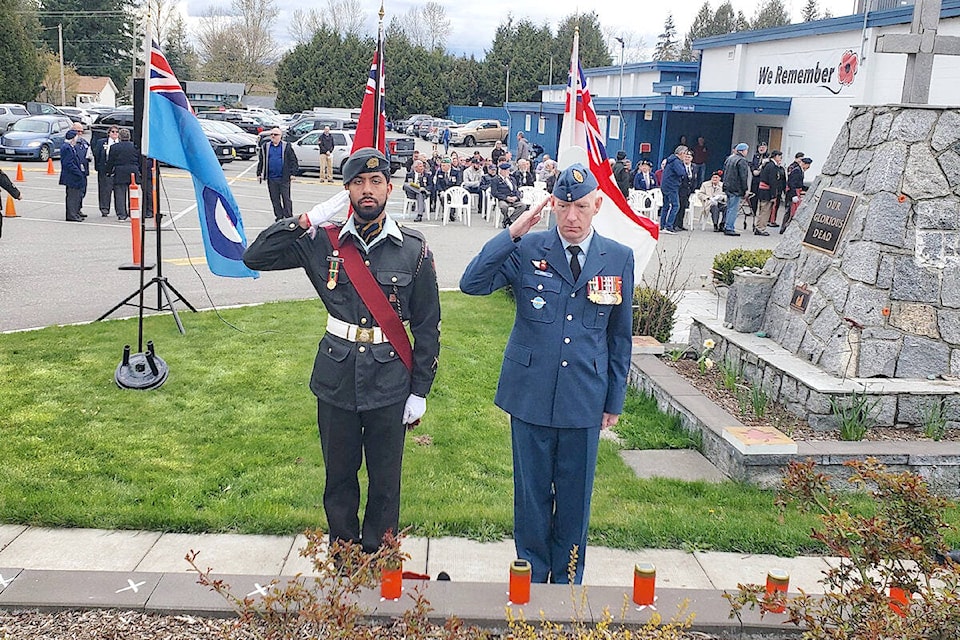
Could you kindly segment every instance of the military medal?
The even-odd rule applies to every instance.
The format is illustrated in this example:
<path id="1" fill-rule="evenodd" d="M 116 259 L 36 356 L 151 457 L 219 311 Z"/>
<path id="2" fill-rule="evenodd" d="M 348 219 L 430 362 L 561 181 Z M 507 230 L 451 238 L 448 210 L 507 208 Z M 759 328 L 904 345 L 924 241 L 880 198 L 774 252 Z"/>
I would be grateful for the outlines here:
<path id="1" fill-rule="evenodd" d="M 327 260 L 329 264 L 328 269 L 328 279 L 326 284 L 327 290 L 332 290 L 337 286 L 337 282 L 340 266 L 340 264 L 344 262 L 343 258 L 338 257 L 339 251 L 334 250 L 333 256 L 327 257 Z"/>
<path id="2" fill-rule="evenodd" d="M 588 280 L 588 299 L 596 304 L 605 305 L 618 305 L 622 303 L 622 278 L 619 276 L 597 276 Z"/>
<path id="3" fill-rule="evenodd" d="M 549 266 L 545 259 L 541 259 L 537 260 L 530 260 L 535 270 L 542 271 L 546 271 Z"/>

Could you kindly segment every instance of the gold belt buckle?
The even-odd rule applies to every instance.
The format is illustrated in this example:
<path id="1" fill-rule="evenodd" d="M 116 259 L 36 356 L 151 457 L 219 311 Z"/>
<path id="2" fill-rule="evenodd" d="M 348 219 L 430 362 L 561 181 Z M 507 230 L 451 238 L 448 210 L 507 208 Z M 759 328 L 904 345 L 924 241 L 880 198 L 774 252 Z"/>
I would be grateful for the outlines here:
<path id="1" fill-rule="evenodd" d="M 374 339 L 374 332 L 372 328 L 362 328 L 358 327 L 356 331 L 356 342 L 365 343 L 372 343 Z"/>

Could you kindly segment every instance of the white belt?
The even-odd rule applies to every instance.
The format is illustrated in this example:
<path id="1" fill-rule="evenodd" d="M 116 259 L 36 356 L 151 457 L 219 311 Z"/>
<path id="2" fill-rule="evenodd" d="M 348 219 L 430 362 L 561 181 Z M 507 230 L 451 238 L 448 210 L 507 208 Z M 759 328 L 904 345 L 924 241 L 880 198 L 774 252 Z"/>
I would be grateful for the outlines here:
<path id="1" fill-rule="evenodd" d="M 328 315 L 326 330 L 329 333 L 340 338 L 353 342 L 379 344 L 389 342 L 380 327 L 363 327 L 348 323 Z"/>

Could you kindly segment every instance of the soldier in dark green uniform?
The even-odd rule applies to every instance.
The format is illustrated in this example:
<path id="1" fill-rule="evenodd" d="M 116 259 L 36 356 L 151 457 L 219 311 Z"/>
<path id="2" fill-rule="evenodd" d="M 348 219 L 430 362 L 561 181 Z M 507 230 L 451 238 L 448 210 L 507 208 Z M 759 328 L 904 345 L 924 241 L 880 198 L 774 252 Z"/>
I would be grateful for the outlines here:
<path id="1" fill-rule="evenodd" d="M 391 191 L 389 163 L 381 152 L 366 147 L 353 153 L 343 167 L 344 191 L 297 218 L 286 218 L 265 229 L 244 254 L 244 263 L 256 270 L 304 269 L 328 311 L 328 323 L 316 357 L 309 387 L 318 398 L 318 424 L 326 471 L 324 502 L 331 540 L 358 541 L 368 553 L 377 550 L 385 533 L 398 531 L 401 469 L 405 430 L 425 414 L 427 396 L 435 376 L 439 353 L 440 304 L 433 257 L 421 233 L 399 226 L 384 210 Z M 391 344 L 389 322 L 377 323 L 375 316 L 384 319 L 383 309 L 400 317 L 414 338 L 410 367 L 402 360 L 404 345 Z M 365 457 L 369 487 L 362 528 L 358 516 L 360 497 L 358 472 Z M 370 274 L 348 274 L 350 244 L 359 251 L 358 264 Z M 326 225 L 336 214 L 343 213 L 349 200 L 354 213 L 344 224 Z M 394 341 L 410 345 L 399 321 L 393 317 L 402 339 L 393 331 Z M 377 294 L 383 304 L 379 314 L 372 312 Z"/>

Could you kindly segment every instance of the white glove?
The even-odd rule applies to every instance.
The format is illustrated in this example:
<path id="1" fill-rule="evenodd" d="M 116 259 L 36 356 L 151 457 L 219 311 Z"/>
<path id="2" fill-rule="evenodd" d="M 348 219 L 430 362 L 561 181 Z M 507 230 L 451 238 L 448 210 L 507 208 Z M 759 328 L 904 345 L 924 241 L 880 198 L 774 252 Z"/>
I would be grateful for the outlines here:
<path id="1" fill-rule="evenodd" d="M 800 200 L 801 199 L 797 196 L 795 196 L 792 198 L 792 202 L 794 203 L 798 203 Z"/>
<path id="2" fill-rule="evenodd" d="M 411 394 L 406 401 L 403 414 L 402 423 L 406 425 L 412 425 L 418 422 L 426 412 L 426 402 L 425 398 Z"/>
<path id="3" fill-rule="evenodd" d="M 310 223 L 311 227 L 317 227 L 329 221 L 336 215 L 342 211 L 349 201 L 349 193 L 346 189 L 342 189 L 335 195 L 327 200 L 314 206 L 306 215 Z"/>

